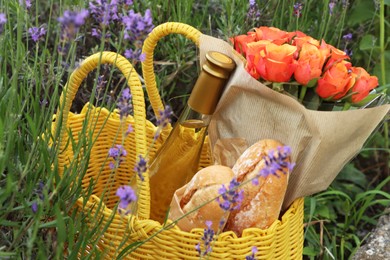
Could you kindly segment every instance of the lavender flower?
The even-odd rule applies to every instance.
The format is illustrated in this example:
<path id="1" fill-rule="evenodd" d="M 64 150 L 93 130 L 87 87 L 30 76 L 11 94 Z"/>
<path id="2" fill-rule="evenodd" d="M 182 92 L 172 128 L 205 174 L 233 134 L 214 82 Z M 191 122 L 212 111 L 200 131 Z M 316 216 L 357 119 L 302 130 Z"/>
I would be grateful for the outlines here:
<path id="1" fill-rule="evenodd" d="M 127 152 L 122 145 L 115 145 L 115 147 L 110 148 L 108 152 L 109 157 L 112 157 L 115 161 L 115 163 L 111 162 L 110 163 L 109 165 L 110 169 L 114 169 L 118 167 L 124 161 L 123 156 L 124 158 L 127 154 Z"/>
<path id="2" fill-rule="evenodd" d="M 39 201 L 43 201 L 45 197 L 44 198 L 45 184 L 43 181 L 39 181 L 38 183 L 38 187 L 34 190 L 34 194 L 38 196 Z M 38 210 L 38 202 L 36 201 L 34 201 L 31 206 L 33 213 L 36 213 Z"/>
<path id="3" fill-rule="evenodd" d="M 85 19 L 88 17 L 89 13 L 87 10 L 83 9 L 79 12 L 75 12 L 67 10 L 65 11 L 64 12 L 63 16 L 58 18 L 58 20 L 61 24 L 62 26 L 70 28 L 71 27 L 75 27 L 72 29 L 77 29 L 81 27 L 85 22 Z"/>
<path id="4" fill-rule="evenodd" d="M 46 107 L 49 102 L 48 103 L 47 99 L 43 99 L 39 101 L 39 102 L 42 107 Z"/>
<path id="5" fill-rule="evenodd" d="M 353 55 L 353 53 L 352 49 L 343 48 L 345 49 L 343 51 L 350 57 L 354 56 Z"/>
<path id="6" fill-rule="evenodd" d="M 38 203 L 35 201 L 34 201 L 31 206 L 31 209 L 34 214 L 37 213 L 38 209 Z"/>
<path id="7" fill-rule="evenodd" d="M 168 105 L 166 105 L 164 110 L 159 110 L 159 117 L 156 122 L 158 128 L 154 136 L 154 140 L 157 140 L 163 128 L 164 128 L 169 124 L 167 123 L 171 123 L 171 117 L 173 114 L 173 112 L 170 106 Z"/>
<path id="8" fill-rule="evenodd" d="M 139 154 L 139 159 L 137 163 L 134 168 L 134 171 L 138 173 L 137 174 L 141 180 L 142 181 L 144 181 L 144 178 L 143 173 L 146 172 L 147 168 L 147 163 L 145 159 L 140 155 Z"/>
<path id="9" fill-rule="evenodd" d="M 127 58 L 135 61 L 139 61 L 143 62 L 145 59 L 145 54 L 141 52 L 143 51 L 140 49 L 133 50 L 131 49 L 127 49 L 126 51 L 125 49 L 124 56 Z"/>
<path id="10" fill-rule="evenodd" d="M 232 211 L 240 208 L 243 198 L 244 195 L 243 190 L 239 190 L 238 187 L 241 184 L 235 179 L 237 178 L 233 178 L 230 183 L 227 189 L 224 184 L 218 191 L 221 196 L 217 197 L 217 203 L 218 201 L 220 207 L 225 211 Z"/>
<path id="11" fill-rule="evenodd" d="M 295 3 L 293 7 L 294 11 L 294 15 L 297 17 L 301 17 L 302 13 L 303 5 L 302 3 Z"/>
<path id="12" fill-rule="evenodd" d="M 31 0 L 19 0 L 19 5 L 24 7 L 28 10 L 31 8 L 32 4 L 31 5 Z"/>
<path id="13" fill-rule="evenodd" d="M 352 40 L 353 35 L 351 34 L 353 33 L 348 33 L 342 36 L 344 37 L 342 37 L 345 41 L 350 42 L 348 41 Z"/>
<path id="14" fill-rule="evenodd" d="M 103 90 L 104 90 L 105 86 L 107 83 L 108 82 L 104 80 L 104 75 L 99 75 L 96 81 L 96 89 L 97 95 L 100 95 Z"/>
<path id="15" fill-rule="evenodd" d="M 7 20 L 5 13 L 0 13 L 0 35 L 3 31 L 4 24 L 8 21 Z"/>
<path id="16" fill-rule="evenodd" d="M 117 106 L 120 111 L 120 119 L 122 120 L 128 116 L 132 110 L 132 106 L 131 99 L 132 96 L 129 88 L 125 88 L 122 92 L 122 93 L 118 101 Z"/>
<path id="17" fill-rule="evenodd" d="M 202 253 L 201 247 L 201 243 L 198 243 L 195 247 L 195 248 L 201 257 L 204 256 L 208 255 L 212 251 L 211 244 L 213 241 L 215 233 L 213 229 L 211 229 L 212 223 L 212 221 L 206 221 L 205 223 L 207 227 L 207 228 L 204 229 L 204 231 L 203 235 L 201 239 L 203 240 L 203 246 L 205 250 Z"/>
<path id="18" fill-rule="evenodd" d="M 39 27 L 32 27 L 28 29 L 28 33 L 29 33 L 33 41 L 36 42 L 40 40 L 44 35 L 45 37 L 46 31 L 46 29 L 42 27 L 38 28 Z"/>
<path id="19" fill-rule="evenodd" d="M 120 202 L 119 203 L 119 208 L 124 209 L 125 209 L 133 202 L 137 200 L 136 194 L 135 193 L 133 189 L 129 186 L 122 186 L 117 189 L 116 194 L 119 198 Z"/>
<path id="20" fill-rule="evenodd" d="M 102 36 L 102 31 L 98 28 L 92 28 L 91 31 L 91 35 L 95 37 L 100 39 Z M 109 38 L 111 37 L 111 33 L 108 31 L 106 31 L 105 34 L 105 38 Z"/>
<path id="21" fill-rule="evenodd" d="M 85 23 L 85 19 L 88 17 L 89 13 L 87 10 L 84 9 L 79 12 L 75 12 L 67 10 L 63 13 L 63 16 L 56 19 L 60 22 L 61 26 L 61 43 L 66 45 L 62 47 L 59 47 L 59 51 L 64 54 L 66 51 L 70 41 L 74 39 L 78 32 L 81 26 Z"/>
<path id="22" fill-rule="evenodd" d="M 278 176 L 278 172 L 282 172 L 284 174 L 288 174 L 286 173 L 291 172 L 295 165 L 295 163 L 289 163 L 288 159 L 291 153 L 291 148 L 288 146 L 284 146 L 282 147 L 278 147 L 276 151 L 272 150 L 268 152 L 268 155 L 264 157 L 266 167 L 265 167 L 259 171 L 258 177 L 262 176 L 266 177 L 271 174 Z M 256 185 L 258 181 L 256 177 L 252 182 Z"/>
<path id="23" fill-rule="evenodd" d="M 89 2 L 89 10 L 92 15 L 93 19 L 104 26 L 107 26 L 112 22 L 119 20 L 118 9 L 118 2 L 115 0 L 107 1 L 109 0 L 96 0 Z"/>
<path id="24" fill-rule="evenodd" d="M 255 254 L 259 251 L 258 250 L 256 246 L 253 246 L 251 252 L 253 253 L 249 256 L 245 256 L 247 257 L 244 259 L 249 260 L 256 260 Z"/>
<path id="25" fill-rule="evenodd" d="M 125 27 L 125 31 L 124 36 L 125 39 L 140 45 L 142 46 L 142 42 L 148 34 L 149 33 L 150 33 L 154 26 L 152 21 L 152 17 L 150 9 L 147 9 L 143 17 L 140 13 L 135 13 L 134 10 L 130 10 L 127 15 L 122 17 L 122 21 Z"/>
<path id="26" fill-rule="evenodd" d="M 249 0 L 249 7 L 248 11 L 247 16 L 248 19 L 257 21 L 259 19 L 260 15 L 259 7 L 258 6 L 255 0 Z"/>
<path id="27" fill-rule="evenodd" d="M 164 110 L 161 111 L 160 109 L 159 114 L 159 118 L 157 120 L 157 126 L 161 127 L 162 128 L 166 127 L 170 122 L 171 124 L 171 117 L 173 114 L 173 112 L 170 106 L 168 105 L 166 105 Z"/>
<path id="28" fill-rule="evenodd" d="M 333 13 L 334 8 L 336 4 L 334 1 L 332 1 L 328 4 L 329 8 L 329 14 L 332 15 Z"/>
<path id="29" fill-rule="evenodd" d="M 135 131 L 134 130 L 134 129 L 131 124 L 129 124 L 125 134 L 126 136 Z"/>

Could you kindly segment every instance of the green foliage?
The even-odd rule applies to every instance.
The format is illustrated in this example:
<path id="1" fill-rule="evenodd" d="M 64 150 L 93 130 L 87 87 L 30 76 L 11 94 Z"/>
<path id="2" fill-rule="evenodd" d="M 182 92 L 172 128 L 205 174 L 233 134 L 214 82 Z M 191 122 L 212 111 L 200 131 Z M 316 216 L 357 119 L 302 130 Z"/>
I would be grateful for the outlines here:
<path id="1" fill-rule="evenodd" d="M 102 220 L 96 217 L 96 227 L 88 228 L 82 223 L 88 212 L 78 213 L 72 211 L 77 199 L 83 194 L 87 196 L 92 192 L 93 182 L 87 190 L 80 189 L 80 178 L 85 172 L 88 161 L 88 144 L 94 142 L 84 128 L 80 135 L 85 137 L 77 144 L 71 141 L 69 145 L 75 145 L 77 154 L 85 148 L 86 156 L 64 171 L 67 178 L 60 178 L 58 170 L 58 146 L 50 144 L 52 119 L 58 108 L 59 96 L 71 72 L 83 58 L 99 50 L 111 50 L 123 53 L 126 48 L 133 47 L 135 43 L 123 41 L 123 28 L 111 26 L 112 39 L 105 41 L 91 37 L 91 20 L 82 28 L 77 37 L 70 45 L 70 50 L 66 56 L 61 56 L 57 50 L 60 39 L 60 28 L 57 19 L 66 9 L 77 10 L 88 7 L 88 1 L 80 0 L 45 1 L 41 0 L 31 1 L 33 5 L 29 11 L 19 5 L 19 0 L 0 1 L 0 13 L 6 13 L 8 20 L 0 37 L 0 259 L 75 259 L 79 251 L 83 251 L 89 246 L 87 241 L 98 243 L 97 238 L 108 226 L 98 227 Z M 143 14 L 147 8 L 151 9 L 155 25 L 170 21 L 182 22 L 194 26 L 204 33 L 227 40 L 232 36 L 245 33 L 253 27 L 264 26 L 275 26 L 284 30 L 299 30 L 315 38 L 323 39 L 330 44 L 353 51 L 352 63 L 365 68 L 380 79 L 379 91 L 388 91 L 390 80 L 389 20 L 390 0 L 374 1 L 359 0 L 349 1 L 337 1 L 332 13 L 328 12 L 330 0 L 320 2 L 312 0 L 299 1 L 303 4 L 301 17 L 294 16 L 293 2 L 285 0 L 256 1 L 260 16 L 247 18 L 249 3 L 245 0 L 213 0 L 201 1 L 159 0 L 147 1 L 134 1 L 134 10 Z M 373 136 L 355 160 L 346 166 L 328 190 L 305 199 L 305 243 L 304 254 L 306 258 L 340 259 L 347 258 L 353 254 L 375 224 L 383 208 L 389 205 L 389 140 L 388 125 L 384 124 Z M 181 36 L 167 36 L 157 46 L 155 56 L 155 67 L 160 93 L 164 102 L 171 105 L 174 111 L 179 115 L 198 74 L 197 51 L 193 43 Z M 124 84 L 114 71 L 103 67 L 91 74 L 77 94 L 72 109 L 77 113 L 87 101 L 94 103 L 116 97 Z M 31 27 L 45 24 L 48 34 L 36 45 L 26 31 Z M 101 72 L 107 75 L 108 87 L 99 97 L 95 97 L 96 81 Z M 341 37 L 347 33 L 353 33 L 353 41 L 347 42 Z M 100 253 L 94 249 L 90 258 L 98 258 Z M 149 107 L 148 116 L 152 121 L 154 116 Z M 375 3 L 382 3 L 383 14 Z M 37 202 L 37 212 L 31 209 Z M 111 103 L 107 107 L 112 110 L 115 104 Z M 129 251 L 132 247 L 117 250 Z M 342 2 L 351 2 L 347 7 Z M 140 73 L 140 67 L 136 63 L 136 68 Z"/>

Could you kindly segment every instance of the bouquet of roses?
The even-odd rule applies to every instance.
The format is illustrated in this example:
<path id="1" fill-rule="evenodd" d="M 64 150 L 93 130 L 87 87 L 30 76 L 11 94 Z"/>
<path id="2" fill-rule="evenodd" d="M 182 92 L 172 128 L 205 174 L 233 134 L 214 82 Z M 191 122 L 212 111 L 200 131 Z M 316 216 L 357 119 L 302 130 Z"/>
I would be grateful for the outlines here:
<path id="1" fill-rule="evenodd" d="M 377 94 L 369 94 L 378 84 L 378 78 L 370 75 L 363 67 L 353 67 L 349 61 L 350 57 L 343 51 L 328 44 L 323 40 L 319 41 L 299 31 L 288 32 L 272 27 L 258 27 L 244 35 L 241 35 L 231 38 L 235 50 L 244 56 L 247 60 L 246 69 L 255 79 L 261 79 L 264 84 L 270 86 L 275 90 L 285 92 L 292 95 L 309 108 L 321 110 L 320 104 L 324 101 L 336 104 L 343 104 L 348 109 L 351 104 L 355 106 L 362 106 L 377 96 Z"/>
<path id="2" fill-rule="evenodd" d="M 368 73 L 362 68 L 352 66 L 346 53 L 328 44 L 323 40 L 319 41 L 301 32 L 288 32 L 268 27 L 260 27 L 249 33 L 231 38 L 232 44 L 207 35 L 201 35 L 199 44 L 201 64 L 203 64 L 206 51 L 219 51 L 233 58 L 237 65 L 236 69 L 225 88 L 208 130 L 210 144 L 213 149 L 218 140 L 233 138 L 244 138 L 250 145 L 261 139 L 272 138 L 290 146 L 292 151 L 291 160 L 297 163 L 290 177 L 284 203 L 285 209 L 297 198 L 307 196 L 327 189 L 330 184 L 341 170 L 361 149 L 366 141 L 389 112 L 390 105 L 381 103 L 387 96 L 383 93 L 376 94 L 374 89 L 378 84 L 378 79 Z M 355 109 L 352 105 L 364 109 Z"/>

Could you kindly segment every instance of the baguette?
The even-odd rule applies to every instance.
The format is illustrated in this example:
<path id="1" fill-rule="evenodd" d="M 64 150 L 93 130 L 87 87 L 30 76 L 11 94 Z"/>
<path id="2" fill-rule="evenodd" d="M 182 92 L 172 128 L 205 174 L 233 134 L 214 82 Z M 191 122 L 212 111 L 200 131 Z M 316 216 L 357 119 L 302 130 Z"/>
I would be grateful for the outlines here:
<path id="1" fill-rule="evenodd" d="M 219 203 L 215 200 L 206 204 L 205 203 L 218 196 L 218 192 L 222 184 L 226 184 L 230 182 L 234 175 L 232 169 L 228 167 L 219 165 L 212 165 L 214 166 L 209 166 L 197 172 L 188 184 L 182 197 L 180 200 L 180 206 L 183 212 L 184 213 L 188 213 L 195 209 L 197 209 L 192 213 L 188 214 L 187 218 L 193 227 L 204 227 L 206 221 L 212 221 L 211 228 L 216 232 L 220 226 L 221 219 L 225 218 L 228 219 L 226 213 L 220 208 Z M 180 228 L 180 221 L 178 225 Z"/>
<path id="2" fill-rule="evenodd" d="M 240 237 L 244 229 L 254 227 L 262 229 L 268 228 L 279 216 L 284 196 L 286 192 L 289 175 L 289 167 L 285 166 L 274 174 L 270 174 L 266 176 L 259 176 L 260 171 L 266 167 L 266 162 L 264 158 L 271 151 L 277 151 L 277 148 L 284 145 L 276 140 L 269 139 L 265 139 L 254 144 L 243 153 L 236 162 L 232 169 L 238 182 L 248 182 L 241 186 L 244 192 L 244 196 L 240 208 L 232 211 L 228 219 L 225 229 L 233 231 Z M 257 179 L 258 184 L 256 185 L 249 180 Z M 290 162 L 289 156 L 285 161 Z"/>

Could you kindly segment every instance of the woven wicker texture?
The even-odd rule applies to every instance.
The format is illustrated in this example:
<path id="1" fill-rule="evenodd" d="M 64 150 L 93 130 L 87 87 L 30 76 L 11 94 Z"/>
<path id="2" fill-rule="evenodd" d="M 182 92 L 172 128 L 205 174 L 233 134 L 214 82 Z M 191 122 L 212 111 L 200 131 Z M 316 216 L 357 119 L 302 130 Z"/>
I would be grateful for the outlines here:
<path id="1" fill-rule="evenodd" d="M 113 259 L 117 257 L 129 259 L 199 259 L 195 246 L 200 242 L 203 235 L 203 228 L 195 229 L 190 232 L 183 232 L 168 219 L 165 229 L 160 223 L 148 219 L 150 212 L 149 178 L 146 172 L 144 182 L 133 172 L 138 155 L 152 157 L 165 139 L 171 129 L 170 125 L 165 129 L 158 140 L 152 146 L 154 134 L 158 128 L 146 119 L 145 100 L 139 77 L 127 59 L 115 53 L 109 52 L 101 52 L 93 55 L 84 60 L 72 74 L 61 95 L 59 108 L 52 127 L 53 134 L 59 133 L 59 144 L 61 152 L 58 156 L 58 166 L 61 174 L 65 168 L 72 168 L 80 162 L 80 158 L 89 157 L 88 165 L 85 165 L 86 171 L 81 180 L 81 185 L 86 195 L 78 199 L 77 208 L 90 230 L 95 230 L 98 222 L 99 227 L 90 247 L 97 247 L 102 253 L 103 259 Z M 256 259 L 301 259 L 303 247 L 303 199 L 297 199 L 278 221 L 266 230 L 253 228 L 244 230 L 242 237 L 237 237 L 232 231 L 219 234 L 213 245 L 209 259 L 243 259 L 250 254 L 253 246 L 257 247 Z M 104 62 L 116 66 L 126 78 L 132 94 L 134 111 L 134 116 L 129 116 L 125 122 L 121 122 L 118 111 L 111 112 L 105 108 L 94 106 L 88 103 L 78 115 L 69 111 L 78 88 L 89 72 Z M 154 111 L 157 117 L 163 105 L 156 86 L 153 64 L 153 53 L 158 41 L 163 37 L 172 33 L 178 33 L 193 41 L 197 46 L 201 33 L 193 27 L 179 23 L 166 23 L 155 28 L 145 41 L 143 51 L 147 56 L 142 65 L 146 88 Z M 136 214 L 123 215 L 116 213 L 115 208 L 119 200 L 115 193 L 118 187 L 129 184 L 136 179 L 139 195 Z M 122 136 L 126 131 L 129 123 L 135 130 L 127 136 L 123 145 L 128 153 L 124 161 L 114 173 L 109 167 L 108 151 L 116 144 L 122 144 Z M 206 138 L 199 168 L 211 164 L 208 142 Z M 80 153 L 75 153 L 77 146 L 84 147 Z M 125 248 L 129 249 L 125 255 L 120 254 Z M 89 252 L 80 252 L 80 258 Z M 80 136 L 81 130 L 88 138 Z M 135 247 L 134 242 L 143 242 Z M 92 182 L 93 190 L 89 189 Z"/>

